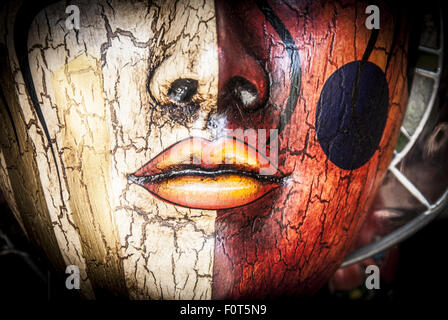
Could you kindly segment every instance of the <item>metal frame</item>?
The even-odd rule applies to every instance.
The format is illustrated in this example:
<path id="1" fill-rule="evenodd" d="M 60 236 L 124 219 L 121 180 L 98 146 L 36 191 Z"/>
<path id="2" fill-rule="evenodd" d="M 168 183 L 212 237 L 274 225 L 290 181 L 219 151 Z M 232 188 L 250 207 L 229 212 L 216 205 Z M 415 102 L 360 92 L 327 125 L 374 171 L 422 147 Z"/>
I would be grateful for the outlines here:
<path id="1" fill-rule="evenodd" d="M 415 198 L 426 207 L 426 210 L 409 222 L 377 241 L 354 251 L 347 256 L 341 267 L 346 267 L 364 260 L 381 252 L 395 245 L 404 240 L 425 226 L 434 219 L 442 212 L 448 202 L 448 188 L 444 193 L 436 202 L 431 204 L 415 185 L 397 168 L 399 164 L 414 145 L 424 128 L 433 109 L 439 86 L 443 63 L 443 50 L 444 46 L 443 31 L 443 22 L 442 15 L 440 12 L 440 31 L 439 48 L 435 49 L 419 45 L 418 50 L 438 56 L 438 64 L 436 72 L 416 67 L 414 73 L 434 80 L 430 100 L 417 127 L 412 135 L 401 125 L 401 133 L 409 140 L 405 147 L 400 151 L 395 150 L 393 159 L 388 169 L 409 192 Z"/>
<path id="2" fill-rule="evenodd" d="M 0 229 L 0 240 L 3 240 L 4 245 L 0 247 L 0 264 L 2 257 L 10 255 L 14 255 L 23 259 L 23 260 L 35 273 L 44 283 L 47 283 L 47 279 L 33 261 L 29 254 L 26 252 L 18 249 L 13 245 L 11 241 L 5 233 Z"/>

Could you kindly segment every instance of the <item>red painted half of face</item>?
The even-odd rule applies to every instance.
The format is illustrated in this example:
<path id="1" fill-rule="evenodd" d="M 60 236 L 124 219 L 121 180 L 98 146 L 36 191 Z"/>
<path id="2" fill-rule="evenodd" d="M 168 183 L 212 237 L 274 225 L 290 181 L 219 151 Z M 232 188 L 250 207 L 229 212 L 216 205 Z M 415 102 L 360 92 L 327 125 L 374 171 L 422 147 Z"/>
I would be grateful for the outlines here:
<path id="1" fill-rule="evenodd" d="M 381 30 L 368 30 L 365 25 L 367 3 L 350 3 L 342 7 L 339 1 L 216 1 L 219 55 L 219 94 L 217 119 L 224 118 L 227 128 L 279 129 L 279 170 L 285 174 L 285 183 L 263 197 L 245 206 L 218 211 L 215 229 L 216 234 L 213 284 L 213 299 L 259 298 L 310 294 L 320 288 L 336 270 L 350 249 L 391 158 L 406 102 L 406 55 L 407 31 L 403 19 L 399 19 L 392 8 L 380 4 L 381 16 Z"/>

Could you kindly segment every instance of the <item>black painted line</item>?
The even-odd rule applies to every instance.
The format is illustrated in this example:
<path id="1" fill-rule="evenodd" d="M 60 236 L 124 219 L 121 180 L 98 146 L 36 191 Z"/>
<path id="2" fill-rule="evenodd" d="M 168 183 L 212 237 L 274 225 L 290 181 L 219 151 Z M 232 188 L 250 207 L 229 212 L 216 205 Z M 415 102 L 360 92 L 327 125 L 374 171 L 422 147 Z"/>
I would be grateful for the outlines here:
<path id="1" fill-rule="evenodd" d="M 35 17 L 42 9 L 51 4 L 57 2 L 53 0 L 46 0 L 37 2 L 25 1 L 20 8 L 17 14 L 14 24 L 14 43 L 16 54 L 21 72 L 23 77 L 26 88 L 31 100 L 39 121 L 40 122 L 53 158 L 54 159 L 59 185 L 61 199 L 64 199 L 63 196 L 62 182 L 59 168 L 52 140 L 37 96 L 30 68 L 28 53 L 28 40 L 29 30 L 33 20 Z"/>
<path id="2" fill-rule="evenodd" d="M 13 129 L 15 138 L 19 149 L 19 152 L 21 152 L 21 146 L 17 131 L 17 129 L 14 122 L 11 110 L 4 94 L 4 92 L 2 86 L 0 86 L 0 98 L 5 107 L 7 114 Z"/>
<path id="3" fill-rule="evenodd" d="M 363 63 L 367 62 L 373 50 L 375 45 L 378 38 L 379 33 L 379 29 L 372 29 L 370 37 L 362 58 Z"/>
<path id="4" fill-rule="evenodd" d="M 358 96 L 358 90 L 360 78 L 363 71 L 364 67 L 370 56 L 373 50 L 379 35 L 379 29 L 372 29 L 372 31 L 361 61 L 359 64 L 358 69 L 355 80 L 355 82 L 352 89 L 351 112 L 352 117 L 354 121 L 356 127 L 357 123 L 356 108 L 356 103 Z"/>
<path id="5" fill-rule="evenodd" d="M 290 33 L 286 27 L 268 4 L 266 0 L 256 0 L 257 5 L 264 15 L 267 20 L 275 30 L 284 44 L 290 60 L 290 71 L 291 79 L 290 83 L 291 87 L 285 111 L 282 113 L 278 130 L 280 134 L 289 122 L 296 107 L 299 95 L 301 84 L 301 71 L 300 58 L 298 53 L 298 49 Z M 269 145 L 269 137 L 267 143 Z"/>

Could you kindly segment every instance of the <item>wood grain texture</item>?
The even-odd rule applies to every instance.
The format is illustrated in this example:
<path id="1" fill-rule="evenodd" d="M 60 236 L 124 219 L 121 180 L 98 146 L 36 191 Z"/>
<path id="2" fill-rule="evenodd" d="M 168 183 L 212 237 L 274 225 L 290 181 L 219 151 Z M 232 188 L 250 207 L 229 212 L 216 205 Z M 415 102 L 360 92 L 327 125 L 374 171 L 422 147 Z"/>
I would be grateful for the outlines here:
<path id="1" fill-rule="evenodd" d="M 57 177 L 55 164 L 52 159 L 48 145 L 49 141 L 44 136 L 42 125 L 39 121 L 36 113 L 31 104 L 31 100 L 26 88 L 24 80 L 15 51 L 14 42 L 14 23 L 18 11 L 21 6 L 21 2 L 10 2 L 5 5 L 5 14 L 3 22 L 6 31 L 4 40 L 8 51 L 9 63 L 4 70 L 10 70 L 12 77 L 11 83 L 6 81 L 1 84 L 3 88 L 12 86 L 9 91 L 11 95 L 10 104 L 17 98 L 17 108 L 11 114 L 15 115 L 14 123 L 16 127 L 24 126 L 27 134 L 23 137 L 19 137 L 18 145 L 27 144 L 37 167 L 34 175 L 42 184 L 42 192 L 46 203 L 39 203 L 40 211 L 46 208 L 51 220 L 52 229 L 57 241 L 59 250 L 53 249 L 55 254 L 62 253 L 63 263 L 58 265 L 58 260 L 50 259 L 64 271 L 66 265 L 76 265 L 80 268 L 81 280 L 81 293 L 89 298 L 94 298 L 92 288 L 85 271 L 85 264 L 79 239 L 77 228 L 67 207 L 66 202 L 68 195 L 67 190 L 64 185 L 60 185 Z M 35 227 L 38 230 L 45 221 L 34 221 Z"/>
<path id="2" fill-rule="evenodd" d="M 52 74 L 52 86 L 55 93 L 55 102 L 58 107 L 59 122 L 62 126 L 62 143 L 64 147 L 63 158 L 65 170 L 65 178 L 70 196 L 69 202 L 72 209 L 74 220 L 79 230 L 84 257 L 86 261 L 88 275 L 96 291 L 103 290 L 122 296 L 126 295 L 123 266 L 120 260 L 120 246 L 115 218 L 111 209 L 109 193 L 111 189 L 111 183 L 110 176 L 111 172 L 110 141 L 102 91 L 103 90 L 100 67 L 96 59 L 81 55 Z"/>
<path id="3" fill-rule="evenodd" d="M 38 175 L 38 169 L 32 144 L 27 134 L 27 129 L 23 121 L 19 103 L 14 88 L 14 83 L 9 68 L 9 61 L 3 47 L 0 53 L 0 79 L 2 94 L 4 98 L 0 100 L 0 143 L 2 151 L 1 156 L 2 180 L 8 182 L 2 186 L 2 190 L 20 224 L 32 242 L 44 251 L 52 260 L 56 267 L 63 268 L 64 262 L 53 229 L 53 224 L 49 215 L 44 196 L 44 191 Z"/>

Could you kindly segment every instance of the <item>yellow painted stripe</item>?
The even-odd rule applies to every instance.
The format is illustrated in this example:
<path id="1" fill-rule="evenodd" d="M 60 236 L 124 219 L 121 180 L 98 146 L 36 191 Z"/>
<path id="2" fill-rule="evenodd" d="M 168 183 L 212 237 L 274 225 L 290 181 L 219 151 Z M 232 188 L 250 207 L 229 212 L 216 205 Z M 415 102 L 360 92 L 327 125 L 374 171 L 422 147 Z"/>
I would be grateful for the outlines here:
<path id="1" fill-rule="evenodd" d="M 114 215 L 110 203 L 110 193 L 112 188 L 110 176 L 111 170 L 109 125 L 107 121 L 100 66 L 97 60 L 84 54 L 68 63 L 53 74 L 52 83 L 58 110 L 59 123 L 63 126 L 62 139 L 64 147 L 63 158 L 67 185 L 70 196 L 69 202 L 74 220 L 79 229 L 83 254 L 87 267 L 87 274 L 92 284 L 97 298 L 110 294 L 121 296 L 127 296 L 127 291 L 125 286 L 123 265 L 120 258 L 121 248 Z"/>

